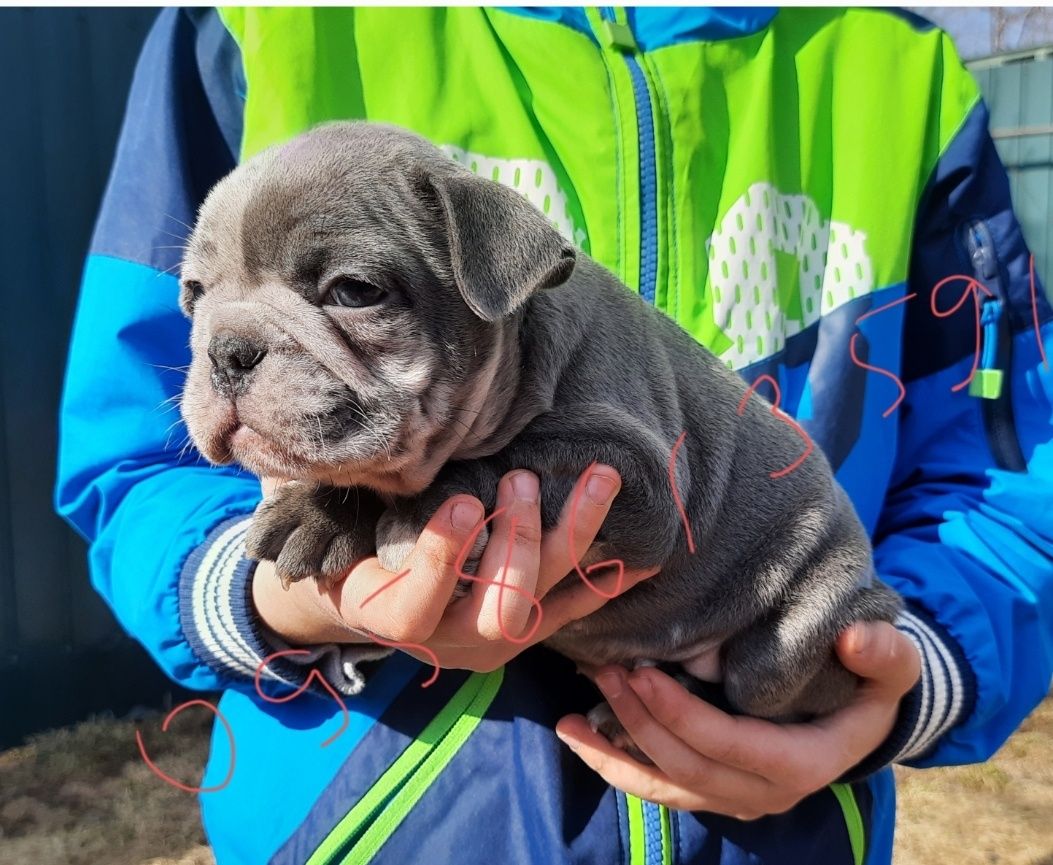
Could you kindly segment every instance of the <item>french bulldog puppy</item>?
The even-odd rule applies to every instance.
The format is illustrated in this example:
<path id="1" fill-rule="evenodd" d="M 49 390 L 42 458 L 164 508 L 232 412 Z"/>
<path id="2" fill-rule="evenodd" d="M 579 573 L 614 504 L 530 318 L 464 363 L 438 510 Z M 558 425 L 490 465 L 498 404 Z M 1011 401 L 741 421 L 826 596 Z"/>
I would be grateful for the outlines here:
<path id="1" fill-rule="evenodd" d="M 342 121 L 325 125 L 251 158 L 216 185 L 201 208 L 181 270 L 181 306 L 192 319 L 192 355 L 182 406 L 193 442 L 212 463 L 238 462 L 256 473 L 294 479 L 257 510 L 247 543 L 250 556 L 274 561 L 283 580 L 336 580 L 357 560 L 376 551 L 384 567 L 397 570 L 430 516 L 451 496 L 468 492 L 493 509 L 498 481 L 509 469 L 526 468 L 540 476 L 543 526 L 552 527 L 581 472 L 595 461 L 615 466 L 624 482 L 587 561 L 622 559 L 628 569 L 660 565 L 662 571 L 547 640 L 555 650 L 586 664 L 671 662 L 697 677 L 722 679 L 725 697 L 738 712 L 780 720 L 825 714 L 847 703 L 858 683 L 831 652 L 838 633 L 855 620 L 892 620 L 900 601 L 873 573 L 869 542 L 850 502 L 818 449 L 785 474 L 806 448 L 801 436 L 740 378 L 668 318 L 567 242 L 527 200 L 508 188 L 474 175 L 417 135 L 389 126 Z M 670 480 L 671 451 L 683 432 L 674 478 L 685 516 L 678 510 Z M 719 672 L 706 668 L 719 647 Z M 691 553 L 684 518 L 697 549 Z"/>

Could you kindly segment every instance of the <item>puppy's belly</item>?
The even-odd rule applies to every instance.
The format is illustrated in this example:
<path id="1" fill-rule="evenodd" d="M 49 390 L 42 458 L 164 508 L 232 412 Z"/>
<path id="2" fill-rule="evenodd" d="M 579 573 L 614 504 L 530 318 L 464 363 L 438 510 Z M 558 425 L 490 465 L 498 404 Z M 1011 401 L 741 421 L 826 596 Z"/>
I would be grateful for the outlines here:
<path id="1" fill-rule="evenodd" d="M 697 654 L 679 661 L 685 671 L 695 678 L 707 682 L 717 683 L 723 681 L 723 673 L 720 660 L 720 651 L 721 645 L 720 642 L 703 647 Z"/>

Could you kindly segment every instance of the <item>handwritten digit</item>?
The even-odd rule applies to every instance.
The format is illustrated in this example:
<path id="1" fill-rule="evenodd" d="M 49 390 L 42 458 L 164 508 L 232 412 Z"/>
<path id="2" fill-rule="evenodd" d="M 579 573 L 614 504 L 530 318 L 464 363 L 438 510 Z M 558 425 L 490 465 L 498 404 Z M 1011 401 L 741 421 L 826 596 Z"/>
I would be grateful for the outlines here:
<path id="1" fill-rule="evenodd" d="M 885 418 L 889 417 L 901 403 L 905 396 L 906 391 L 901 379 L 888 369 L 869 364 L 861 360 L 856 353 L 856 338 L 861 335 L 857 332 L 852 335 L 849 346 L 852 363 L 864 369 L 883 375 L 891 379 L 898 389 L 898 396 L 882 415 Z M 917 293 L 910 294 L 869 311 L 858 317 L 855 322 L 856 326 L 866 319 L 899 304 L 905 303 L 916 297 Z"/>
<path id="2" fill-rule="evenodd" d="M 578 483 L 572 495 L 568 524 L 568 546 L 571 551 L 574 570 L 589 589 L 601 597 L 611 599 L 619 595 L 624 581 L 625 565 L 624 560 L 617 558 L 595 563 L 583 570 L 574 549 L 574 531 L 577 507 L 586 484 Z M 600 590 L 587 576 L 595 571 L 613 565 L 618 570 L 614 591 L 609 594 Z M 586 470 L 586 476 L 598 464 L 594 461 Z"/>
<path id="3" fill-rule="evenodd" d="M 975 347 L 973 364 L 969 374 L 966 379 L 951 387 L 952 392 L 956 392 L 968 386 L 974 377 L 979 364 L 981 347 L 981 307 L 980 292 L 982 291 L 989 297 L 994 297 L 993 292 L 980 282 L 971 276 L 960 274 L 955 274 L 944 278 L 934 286 L 930 300 L 930 306 L 932 314 L 940 318 L 946 318 L 958 311 L 970 295 L 974 301 L 975 325 Z M 937 308 L 937 298 L 939 290 L 944 286 L 958 280 L 964 280 L 966 284 L 962 294 L 958 300 L 950 309 L 942 311 Z"/>

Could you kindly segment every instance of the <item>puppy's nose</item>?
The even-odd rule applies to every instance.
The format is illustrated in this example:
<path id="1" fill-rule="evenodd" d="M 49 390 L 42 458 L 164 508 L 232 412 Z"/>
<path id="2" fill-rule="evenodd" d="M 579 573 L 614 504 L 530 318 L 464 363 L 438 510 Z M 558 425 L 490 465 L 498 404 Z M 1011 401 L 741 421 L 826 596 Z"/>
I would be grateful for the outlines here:
<path id="1" fill-rule="evenodd" d="M 267 352 L 266 346 L 254 340 L 227 330 L 223 330 L 216 333 L 211 339 L 207 353 L 212 363 L 212 382 L 217 391 L 226 396 L 241 394 L 246 389 L 250 373 L 263 359 Z"/>

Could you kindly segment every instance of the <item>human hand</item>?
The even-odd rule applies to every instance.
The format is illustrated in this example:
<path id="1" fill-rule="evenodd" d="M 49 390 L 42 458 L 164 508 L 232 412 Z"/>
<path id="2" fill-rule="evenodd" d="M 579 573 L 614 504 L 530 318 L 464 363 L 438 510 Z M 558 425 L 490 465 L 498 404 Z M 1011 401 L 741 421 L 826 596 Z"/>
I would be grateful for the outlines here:
<path id="1" fill-rule="evenodd" d="M 863 679 L 854 701 L 839 711 L 807 723 L 781 725 L 750 717 L 730 715 L 694 696 L 673 679 L 655 668 L 640 668 L 630 673 L 619 667 L 605 666 L 596 671 L 597 684 L 633 741 L 656 765 L 646 766 L 612 745 L 603 735 L 592 731 L 583 715 L 567 715 L 557 724 L 556 733 L 574 752 L 610 784 L 633 795 L 677 809 L 711 812 L 748 820 L 788 810 L 804 798 L 840 777 L 879 747 L 893 729 L 901 699 L 920 677 L 921 657 L 911 640 L 887 622 L 857 623 L 840 634 L 835 648 L 843 665 Z"/>
<path id="2" fill-rule="evenodd" d="M 358 563 L 345 578 L 326 591 L 313 580 L 302 580 L 283 590 L 270 562 L 259 563 L 252 585 L 255 606 L 266 627 L 293 646 L 335 642 L 398 644 L 411 655 L 442 667 L 489 671 L 502 665 L 529 646 L 545 639 L 558 629 L 599 609 L 616 591 L 620 594 L 659 570 L 626 571 L 619 582 L 615 573 L 592 580 L 598 592 L 576 579 L 549 598 L 550 590 L 574 569 L 597 534 L 621 485 L 615 469 L 597 465 L 577 480 L 581 495 L 570 495 L 558 525 L 542 536 L 537 477 L 526 471 L 509 472 L 498 485 L 497 515 L 490 524 L 491 534 L 469 594 L 449 604 L 459 576 L 455 562 L 484 515 L 480 501 L 464 494 L 447 500 L 428 523 L 403 568 L 404 578 L 381 567 L 375 556 Z M 265 495 L 278 482 L 264 480 Z M 502 586 L 480 580 L 504 581 Z"/>

